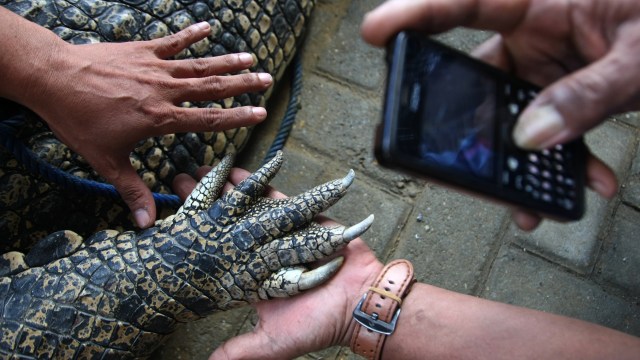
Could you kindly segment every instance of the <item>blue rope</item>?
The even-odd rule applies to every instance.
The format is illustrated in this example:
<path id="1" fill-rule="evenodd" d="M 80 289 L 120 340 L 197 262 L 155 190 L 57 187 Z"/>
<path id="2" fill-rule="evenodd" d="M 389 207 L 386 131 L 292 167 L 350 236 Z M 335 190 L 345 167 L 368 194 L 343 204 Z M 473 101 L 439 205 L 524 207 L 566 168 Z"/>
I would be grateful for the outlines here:
<path id="1" fill-rule="evenodd" d="M 24 113 L 0 121 L 0 146 L 4 147 L 16 157 L 31 174 L 39 175 L 63 188 L 87 195 L 100 195 L 116 199 L 122 198 L 113 185 L 74 176 L 56 167 L 41 159 L 21 142 L 17 139 L 16 132 L 20 125 L 24 123 Z M 264 160 L 264 164 L 275 156 L 276 152 L 282 149 L 295 120 L 299 104 L 299 96 L 302 86 L 302 66 L 300 57 L 298 54 L 293 61 L 294 73 L 292 79 L 289 103 L 278 132 Z M 177 195 L 153 192 L 153 196 L 157 205 L 177 208 L 183 203 Z"/>
<path id="2" fill-rule="evenodd" d="M 283 148 L 286 141 L 294 124 L 299 106 L 299 98 L 302 87 L 302 62 L 298 53 L 294 59 L 293 68 L 293 76 L 291 82 L 290 96 L 286 112 L 281 122 L 278 132 L 263 161 L 263 165 L 265 164 L 275 156 L 277 152 Z"/>

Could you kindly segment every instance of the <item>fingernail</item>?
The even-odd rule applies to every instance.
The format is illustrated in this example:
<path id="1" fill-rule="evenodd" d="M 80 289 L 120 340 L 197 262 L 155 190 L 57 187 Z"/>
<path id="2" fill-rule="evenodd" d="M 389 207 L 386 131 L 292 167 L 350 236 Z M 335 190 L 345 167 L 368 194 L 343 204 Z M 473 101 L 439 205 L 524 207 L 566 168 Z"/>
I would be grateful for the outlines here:
<path id="1" fill-rule="evenodd" d="M 522 148 L 527 149 L 540 149 L 545 147 L 560 131 L 564 129 L 564 120 L 556 108 L 550 105 L 546 105 L 526 112 L 518 121 L 514 129 L 513 137 L 516 144 Z"/>
<path id="2" fill-rule="evenodd" d="M 195 24 L 196 27 L 201 30 L 208 30 L 210 28 L 210 24 L 206 21 L 205 21 Z"/>
<path id="3" fill-rule="evenodd" d="M 145 228 L 149 226 L 150 218 L 150 217 L 146 209 L 139 209 L 134 211 L 133 215 L 136 223 L 139 228 Z"/>
<path id="4" fill-rule="evenodd" d="M 605 184 L 599 181 L 595 180 L 591 180 L 588 185 L 591 188 L 597 193 L 603 196 L 609 192 L 608 189 Z"/>
<path id="5" fill-rule="evenodd" d="M 266 117 L 267 113 L 265 108 L 259 107 L 256 107 L 252 108 L 252 110 L 253 114 L 257 117 L 262 118 Z"/>
<path id="6" fill-rule="evenodd" d="M 272 81 L 272 77 L 270 74 L 266 73 L 259 73 L 258 76 L 260 80 L 266 84 L 268 83 L 269 85 Z"/>
<path id="7" fill-rule="evenodd" d="M 238 56 L 239 59 L 241 63 L 246 64 L 253 64 L 254 60 L 253 56 L 251 54 L 247 53 L 240 53 Z"/>

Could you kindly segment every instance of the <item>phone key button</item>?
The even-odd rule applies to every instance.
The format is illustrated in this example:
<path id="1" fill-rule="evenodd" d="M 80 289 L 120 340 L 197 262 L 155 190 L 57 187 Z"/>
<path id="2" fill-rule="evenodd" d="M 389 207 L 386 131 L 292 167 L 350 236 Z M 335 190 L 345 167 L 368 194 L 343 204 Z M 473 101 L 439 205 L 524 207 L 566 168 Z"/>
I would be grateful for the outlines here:
<path id="1" fill-rule="evenodd" d="M 562 153 L 560 152 L 555 152 L 554 155 L 554 159 L 560 162 L 564 161 L 564 157 Z"/>
<path id="2" fill-rule="evenodd" d="M 531 185 L 536 188 L 539 188 L 541 185 L 540 181 L 536 177 L 529 174 L 529 175 L 526 176 L 527 183 Z"/>
<path id="3" fill-rule="evenodd" d="M 546 202 L 551 203 L 552 201 L 553 200 L 551 195 L 550 194 L 545 192 L 546 193 L 542 193 L 542 197 L 541 195 L 542 200 Z"/>
<path id="4" fill-rule="evenodd" d="M 512 115 L 517 116 L 519 113 L 520 109 L 517 103 L 511 103 L 507 106 L 509 107 L 509 111 L 511 114 Z"/>
<path id="5" fill-rule="evenodd" d="M 561 202 L 560 206 L 562 206 L 568 210 L 570 210 L 574 208 L 575 204 L 572 200 L 568 199 L 564 198 L 566 199 L 562 199 Z"/>
<path id="6" fill-rule="evenodd" d="M 507 159 L 507 166 L 511 171 L 515 171 L 517 170 L 519 166 L 519 162 L 515 157 L 511 156 L 510 155 Z"/>

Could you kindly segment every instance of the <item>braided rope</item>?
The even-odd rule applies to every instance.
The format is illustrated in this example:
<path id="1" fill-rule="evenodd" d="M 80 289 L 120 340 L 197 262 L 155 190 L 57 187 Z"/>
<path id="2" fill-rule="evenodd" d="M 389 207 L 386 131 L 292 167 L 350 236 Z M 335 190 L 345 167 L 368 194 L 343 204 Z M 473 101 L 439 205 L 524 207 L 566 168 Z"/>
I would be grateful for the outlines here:
<path id="1" fill-rule="evenodd" d="M 264 158 L 263 165 L 270 161 L 275 156 L 277 152 L 283 148 L 286 141 L 294 124 L 299 106 L 299 97 L 302 87 L 302 62 L 298 53 L 293 61 L 293 76 L 291 82 L 290 96 L 287 108 L 284 116 L 281 122 L 278 132 Z"/>
<path id="2" fill-rule="evenodd" d="M 50 164 L 37 156 L 16 137 L 17 130 L 25 120 L 23 113 L 0 121 L 0 146 L 4 147 L 16 157 L 25 167 L 28 171 L 35 175 L 39 175 L 63 188 L 87 195 L 100 195 L 116 199 L 122 198 L 113 185 L 74 176 Z M 302 86 L 302 66 L 300 56 L 296 55 L 293 65 L 294 71 L 291 83 L 291 91 L 287 109 L 281 123 L 277 134 L 264 160 L 264 164 L 275 156 L 276 152 L 282 149 L 295 120 L 299 104 L 299 97 Z M 177 208 L 183 203 L 178 196 L 173 194 L 165 194 L 153 192 L 153 196 L 157 205 Z"/>

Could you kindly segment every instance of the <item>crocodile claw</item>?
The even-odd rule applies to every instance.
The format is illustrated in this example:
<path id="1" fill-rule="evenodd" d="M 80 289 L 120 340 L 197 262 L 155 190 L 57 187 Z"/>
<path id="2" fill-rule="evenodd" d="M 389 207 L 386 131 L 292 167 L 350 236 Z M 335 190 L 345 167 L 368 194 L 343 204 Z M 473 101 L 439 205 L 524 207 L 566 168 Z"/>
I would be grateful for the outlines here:
<path id="1" fill-rule="evenodd" d="M 319 286 L 333 276 L 340 268 L 344 260 L 342 255 L 321 266 L 309 271 L 304 267 L 299 266 L 284 268 L 275 273 L 263 284 L 263 288 L 270 297 L 286 297 L 294 295 L 302 291 L 310 289 Z M 367 231 L 373 222 L 374 216 L 371 215 L 359 223 L 348 228 L 342 226 L 328 230 L 333 234 L 329 243 L 336 248 L 340 248 L 349 242 Z"/>

